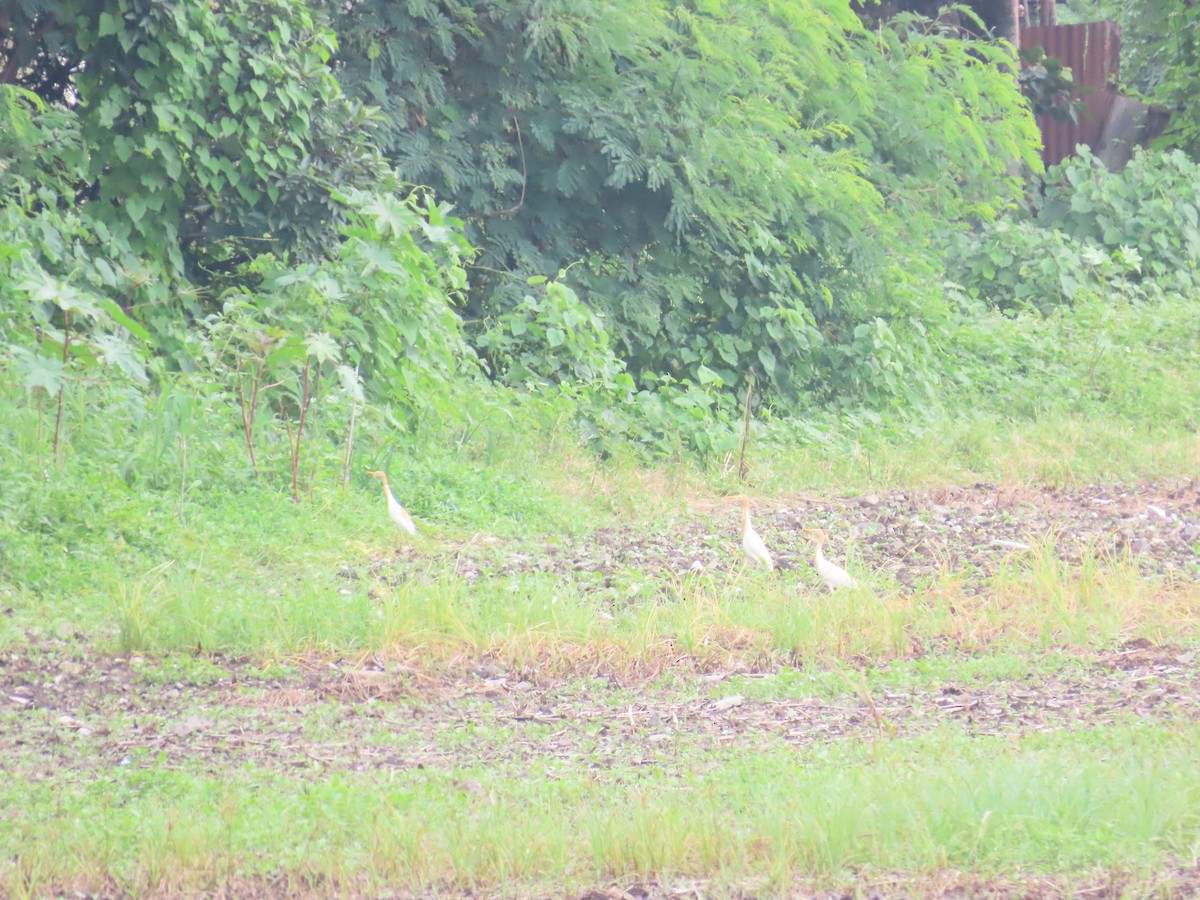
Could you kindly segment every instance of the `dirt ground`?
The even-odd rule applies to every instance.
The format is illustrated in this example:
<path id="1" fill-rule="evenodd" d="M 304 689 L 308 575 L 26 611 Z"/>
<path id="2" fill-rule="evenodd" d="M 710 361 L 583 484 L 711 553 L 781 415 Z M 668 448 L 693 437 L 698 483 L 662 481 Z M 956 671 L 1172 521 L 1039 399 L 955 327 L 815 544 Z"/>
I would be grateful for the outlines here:
<path id="1" fill-rule="evenodd" d="M 859 569 L 894 577 L 901 585 L 914 585 L 948 571 L 984 577 L 1025 547 L 1052 547 L 1055 555 L 1069 563 L 1084 558 L 1135 560 L 1142 570 L 1193 580 L 1200 578 L 1200 487 L 1194 482 L 1167 486 L 1096 485 L 1079 488 L 1014 488 L 986 484 L 921 492 L 889 492 L 846 498 L 797 496 L 784 501 L 755 501 L 753 523 L 773 552 L 779 569 L 810 575 L 811 549 L 803 529 L 821 527 L 828 535 L 827 556 L 850 561 Z M 453 548 L 459 575 L 472 580 L 483 575 L 543 572 L 613 574 L 626 569 L 673 575 L 734 568 L 743 564 L 738 542 L 740 508 L 734 500 L 694 504 L 690 514 L 659 534 L 631 528 L 600 529 L 583 541 L 550 543 L 540 550 L 515 549 L 496 539 L 467 541 Z M 407 546 L 379 564 L 380 572 L 399 571 L 420 560 L 422 551 Z"/>
<path id="2" fill-rule="evenodd" d="M 787 895 L 796 900 L 898 900 L 902 898 L 927 898 L 941 900 L 1007 900 L 1058 900 L 1069 897 L 1102 900 L 1149 897 L 1167 897 L 1183 900 L 1200 896 L 1200 868 L 1190 867 L 1158 873 L 1152 878 L 1126 872 L 1099 872 L 1066 880 L 1043 876 L 981 878 L 970 873 L 946 872 L 920 880 L 905 876 L 864 879 L 852 889 L 833 889 L 819 884 L 797 883 Z M 718 885 L 704 879 L 679 879 L 665 882 L 633 880 L 609 883 L 577 895 L 578 900 L 697 900 L 717 896 L 731 900 L 757 900 L 779 896 L 774 890 L 767 891 L 762 883 L 749 883 L 740 888 Z M 292 886 L 282 879 L 234 879 L 222 890 L 193 895 L 211 900 L 269 900 L 310 897 L 312 888 Z M 412 895 L 398 892 L 358 894 L 353 885 L 327 885 L 321 896 L 340 897 L 368 896 L 382 900 L 432 900 L 445 894 Z M 104 891 L 81 891 L 64 884 L 54 896 L 82 900 L 125 900 L 129 895 L 114 886 Z M 531 900 L 548 896 L 503 892 L 470 894 L 474 900 Z"/>
<path id="3" fill-rule="evenodd" d="M 29 714 L 7 718 L 0 734 L 0 755 L 23 758 L 31 778 L 53 777 L 65 767 L 81 770 L 126 764 L 135 749 L 152 765 L 167 757 L 174 764 L 215 771 L 230 763 L 352 771 L 438 767 L 450 770 L 484 764 L 528 764 L 533 772 L 548 758 L 596 764 L 655 762 L 664 748 L 681 739 L 714 747 L 749 746 L 781 738 L 791 745 L 924 733 L 950 722 L 973 735 L 1010 735 L 1154 719 L 1163 723 L 1200 718 L 1200 660 L 1196 651 L 1140 645 L 1079 658 L 1079 664 L 1045 677 L 967 685 L 943 683 L 936 687 L 824 698 L 754 699 L 727 687 L 732 676 L 743 686 L 776 673 L 696 675 L 694 690 L 620 686 L 601 678 L 544 687 L 501 671 L 437 681 L 373 661 L 300 661 L 292 678 L 265 679 L 244 660 L 216 659 L 225 676 L 211 684 L 157 683 L 144 677 L 141 661 L 91 655 L 62 657 L 52 649 L 0 657 L 0 689 L 10 707 Z M 495 743 L 454 741 L 452 734 L 467 731 L 506 735 Z M 403 730 L 402 742 L 379 741 L 382 734 Z M 312 727 L 315 707 L 320 707 L 319 728 Z"/>
<path id="4" fill-rule="evenodd" d="M 773 674 L 696 674 L 694 691 L 610 684 L 602 679 L 540 687 L 516 674 L 491 670 L 438 681 L 374 660 L 296 660 L 289 678 L 265 678 L 248 661 L 215 659 L 226 675 L 207 685 L 147 680 L 145 662 L 81 653 L 77 646 L 45 646 L 32 653 L 0 656 L 0 695 L 18 715 L 0 718 L 0 759 L 19 760 L 22 778 L 55 780 L 68 771 L 86 780 L 126 766 L 179 768 L 216 775 L 244 765 L 323 777 L 336 773 L 468 768 L 481 765 L 535 778 L 553 761 L 586 768 L 597 782 L 642 766 L 683 765 L 694 776 L 697 753 L 675 754 L 676 745 L 712 750 L 845 741 L 882 741 L 926 732 L 949 723 L 976 735 L 1013 735 L 1142 721 L 1194 722 L 1200 714 L 1200 658 L 1196 651 L 1140 644 L 1089 655 L 1052 675 L 981 684 L 955 684 L 823 698 L 755 699 L 745 685 Z M 920 881 L 862 882 L 853 894 L 798 884 L 793 895 L 829 898 L 1139 896 L 1200 896 L 1200 869 L 1156 872 L 1150 884 L 1107 872 L 1066 881 L 1043 877 L 983 879 L 964 873 Z M 707 881 L 617 882 L 584 893 L 586 899 L 709 897 Z M 229 888 L 228 897 L 303 897 L 306 892 L 284 882 L 248 881 Z M 458 791 L 483 794 L 476 782 L 455 780 Z M 738 897 L 768 896 L 759 885 L 746 885 Z M 324 896 L 358 896 L 348 884 Z M 62 896 L 125 896 L 115 890 L 110 894 L 75 894 L 65 887 Z"/>
<path id="5" fill-rule="evenodd" d="M 601 781 L 608 770 L 669 762 L 675 746 L 733 748 L 917 735 L 950 723 L 975 735 L 1015 735 L 1144 720 L 1195 722 L 1200 715 L 1200 659 L 1194 649 L 1137 642 L 1111 651 L 1086 653 L 1048 674 L 982 684 L 939 682 L 887 692 L 848 691 L 836 698 L 756 699 L 753 685 L 779 672 L 683 670 L 671 688 L 656 682 L 621 684 L 602 674 L 555 683 L 480 660 L 454 675 L 434 677 L 396 661 L 376 657 L 290 660 L 284 670 L 262 670 L 249 661 L 223 657 L 172 680 L 157 660 L 106 656 L 80 642 L 56 637 L 0 653 L 0 759 L 12 761 L 31 780 L 60 778 L 66 769 L 83 776 L 120 766 L 164 765 L 217 773 L 242 765 L 319 773 L 438 768 L 449 771 L 488 763 L 536 776 L 550 759 L 589 767 Z M 907 585 L 948 570 L 987 574 L 1021 546 L 1052 538 L 1055 553 L 1069 561 L 1086 554 L 1129 554 L 1147 573 L 1191 581 L 1200 576 L 1200 493 L 1192 486 L 1058 490 L 1000 489 L 990 485 L 920 494 L 890 493 L 850 499 L 804 498 L 755 510 L 758 528 L 786 566 L 807 572 L 803 527 L 820 526 L 831 534 L 830 556 L 847 552 L 860 567 L 889 571 Z M 554 544 L 540 554 L 496 544 L 466 543 L 454 551 L 464 578 L 497 571 L 587 571 L 602 576 L 627 568 L 666 574 L 735 566 L 737 515 L 731 504 L 699 511 L 661 536 L 609 529 L 576 544 Z M 915 885 L 863 883 L 857 896 L 1028 897 L 1139 895 L 1137 884 L 1105 872 L 1091 881 L 977 880 L 966 874 Z M 585 894 L 588 899 L 705 896 L 705 882 L 613 884 Z M 1200 896 L 1200 870 L 1157 873 L 1153 885 L 1178 897 Z M 235 896 L 288 896 L 289 886 L 249 882 Z M 408 550 L 379 564 L 381 572 L 418 562 Z"/>

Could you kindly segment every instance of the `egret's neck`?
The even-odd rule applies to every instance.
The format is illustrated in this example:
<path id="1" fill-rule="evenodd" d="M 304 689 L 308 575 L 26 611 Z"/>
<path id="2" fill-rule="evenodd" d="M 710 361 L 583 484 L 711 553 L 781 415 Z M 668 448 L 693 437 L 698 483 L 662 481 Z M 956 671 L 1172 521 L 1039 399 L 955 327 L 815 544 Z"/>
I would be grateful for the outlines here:
<path id="1" fill-rule="evenodd" d="M 747 533 L 750 527 L 750 519 L 748 506 L 744 506 L 742 510 L 742 532 L 743 536 Z"/>

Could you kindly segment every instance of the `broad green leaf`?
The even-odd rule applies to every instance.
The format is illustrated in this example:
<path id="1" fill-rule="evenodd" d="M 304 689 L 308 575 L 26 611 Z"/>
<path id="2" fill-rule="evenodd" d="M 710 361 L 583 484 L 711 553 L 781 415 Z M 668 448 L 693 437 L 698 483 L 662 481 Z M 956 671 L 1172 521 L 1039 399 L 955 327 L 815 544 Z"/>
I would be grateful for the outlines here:
<path id="1" fill-rule="evenodd" d="M 140 222 L 146 211 L 146 202 L 145 198 L 139 195 L 131 195 L 125 198 L 124 206 L 125 212 L 134 223 Z"/>
<path id="2" fill-rule="evenodd" d="M 97 33 L 99 37 L 105 37 L 115 35 L 121 30 L 121 24 L 118 17 L 108 12 L 101 12 L 98 22 L 98 29 Z"/>
<path id="3" fill-rule="evenodd" d="M 151 336 L 146 328 L 128 315 L 124 311 L 116 301 L 103 297 L 98 303 L 112 319 L 136 337 L 147 342 L 151 342 Z"/>
<path id="4" fill-rule="evenodd" d="M 67 374 L 62 359 L 57 357 L 48 357 L 29 352 L 14 354 L 15 369 L 26 391 L 32 393 L 39 389 L 51 394 L 57 393 L 67 382 Z"/>
<path id="5" fill-rule="evenodd" d="M 316 358 L 319 363 L 337 362 L 341 357 L 341 351 L 336 342 L 329 334 L 323 332 L 308 335 L 305 344 L 308 355 Z"/>
<path id="6" fill-rule="evenodd" d="M 96 351 L 97 359 L 106 366 L 117 368 L 129 377 L 144 384 L 148 381 L 144 366 L 134 355 L 130 347 L 125 341 L 114 335 L 100 334 L 93 338 L 92 343 Z"/>
<path id="7" fill-rule="evenodd" d="M 758 359 L 762 365 L 765 374 L 772 379 L 775 375 L 777 360 L 775 354 L 770 348 L 765 346 L 759 348 L 757 354 Z"/>

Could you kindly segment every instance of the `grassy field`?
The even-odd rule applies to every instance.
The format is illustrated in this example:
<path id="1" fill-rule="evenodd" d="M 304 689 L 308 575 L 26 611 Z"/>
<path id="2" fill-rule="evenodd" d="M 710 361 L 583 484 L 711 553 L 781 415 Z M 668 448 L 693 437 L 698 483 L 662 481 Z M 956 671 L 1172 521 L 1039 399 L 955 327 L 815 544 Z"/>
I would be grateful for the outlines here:
<path id="1" fill-rule="evenodd" d="M 735 479 L 727 472 L 598 463 L 552 440 L 476 467 L 469 459 L 392 464 L 422 534 L 403 540 L 387 520 L 377 487 L 357 478 L 346 491 L 319 487 L 299 506 L 272 489 L 123 492 L 78 456 L 37 487 L 39 504 L 63 516 L 52 534 L 12 536 L 4 554 L 24 575 L 3 579 L 0 739 L 8 777 L 0 788 L 0 885 L 6 896 L 314 895 L 759 896 L 814 892 L 1191 895 L 1200 880 L 1200 640 L 1200 501 L 1194 481 L 1200 445 L 1184 428 L 1134 434 L 1067 419 L 988 438 L 975 428 L 865 447 L 855 440 L 761 457 L 750 486 L 757 526 L 782 563 L 773 574 L 747 568 L 739 552 Z M 829 550 L 864 586 L 830 595 L 814 575 L 802 528 L 815 523 L 831 534 Z M 98 499 L 91 510 L 70 505 L 81 483 Z"/>

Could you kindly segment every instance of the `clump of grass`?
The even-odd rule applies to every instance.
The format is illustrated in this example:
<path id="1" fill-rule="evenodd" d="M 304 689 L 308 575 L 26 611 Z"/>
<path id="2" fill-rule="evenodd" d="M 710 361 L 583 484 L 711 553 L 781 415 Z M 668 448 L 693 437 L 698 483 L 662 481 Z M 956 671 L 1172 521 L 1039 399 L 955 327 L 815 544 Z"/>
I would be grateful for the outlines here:
<path id="1" fill-rule="evenodd" d="M 925 598 L 933 617 L 942 621 L 943 634 L 964 648 L 1055 646 L 1083 647 L 1110 644 L 1141 637 L 1157 643 L 1192 640 L 1200 621 L 1200 585 L 1146 576 L 1139 571 L 1136 560 L 1127 555 L 1110 556 L 1085 548 L 1076 564 L 1065 562 L 1056 555 L 1052 538 L 1035 544 L 1028 554 L 1013 557 L 977 594 L 966 594 L 957 583 L 933 586 Z"/>
<path id="2" fill-rule="evenodd" d="M 411 572 L 395 584 L 373 582 L 364 596 L 358 645 L 392 653 L 433 671 L 487 659 L 511 671 L 535 671 L 544 679 L 605 673 L 622 678 L 645 678 L 673 668 L 700 669 L 794 665 L 810 668 L 854 662 L 871 664 L 950 650 L 991 654 L 1043 652 L 1050 648 L 1097 649 L 1140 637 L 1159 643 L 1192 641 L 1200 621 L 1200 586 L 1144 577 L 1132 559 L 1085 554 L 1078 564 L 1061 561 L 1048 541 L 1013 559 L 977 591 L 968 593 L 960 579 L 949 577 L 914 593 L 886 583 L 832 593 L 797 583 L 789 576 L 751 572 L 691 575 L 664 582 L 644 580 L 601 587 L 592 579 L 532 574 L 465 580 L 438 566 Z"/>
<path id="3" fill-rule="evenodd" d="M 186 655 L 173 655 L 154 662 L 143 661 L 132 666 L 140 679 L 151 684 L 168 684 L 175 683 L 198 686 L 215 684 L 231 676 L 230 671 L 205 658 Z"/>

